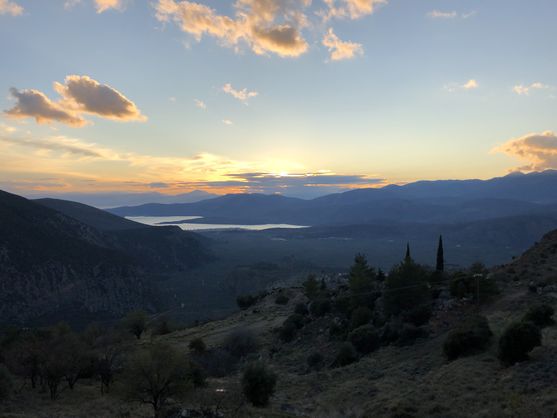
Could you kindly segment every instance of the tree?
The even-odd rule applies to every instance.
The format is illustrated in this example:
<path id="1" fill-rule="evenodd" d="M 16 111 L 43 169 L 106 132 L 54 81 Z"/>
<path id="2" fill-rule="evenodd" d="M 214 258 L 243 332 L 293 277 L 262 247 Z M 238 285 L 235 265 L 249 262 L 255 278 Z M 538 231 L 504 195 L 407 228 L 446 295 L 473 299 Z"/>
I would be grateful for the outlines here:
<path id="1" fill-rule="evenodd" d="M 555 322 L 552 317 L 555 311 L 551 306 L 544 304 L 536 305 L 529 308 L 523 319 L 525 321 L 529 321 L 533 323 L 540 328 L 544 328 L 548 326 L 553 325 Z"/>
<path id="2" fill-rule="evenodd" d="M 359 352 L 363 354 L 367 354 L 372 352 L 379 348 L 380 344 L 380 338 L 378 333 L 374 327 L 370 325 L 364 325 L 357 328 L 350 333 L 348 338 L 353 345 Z"/>
<path id="3" fill-rule="evenodd" d="M 429 272 L 423 267 L 415 262 L 408 256 L 403 262 L 393 268 L 390 272 L 385 282 L 385 291 L 384 298 L 385 308 L 387 315 L 397 315 L 406 311 L 412 311 L 418 306 L 427 305 L 431 300 L 431 295 L 428 286 Z"/>
<path id="4" fill-rule="evenodd" d="M 75 333 L 71 332 L 59 338 L 60 340 L 59 354 L 64 360 L 65 365 L 64 368 L 64 377 L 66 380 L 71 391 L 80 377 L 83 371 L 88 365 L 87 349 L 85 345 Z"/>
<path id="5" fill-rule="evenodd" d="M 377 296 L 375 292 L 376 276 L 375 270 L 369 266 L 366 257 L 362 254 L 357 254 L 354 259 L 354 262 L 349 271 L 349 285 L 351 293 L 351 299 L 353 307 L 363 306 L 368 307 L 372 307 Z"/>
<path id="6" fill-rule="evenodd" d="M 13 380 L 11 375 L 8 369 L 2 364 L 0 364 L 0 402 L 9 397 L 13 386 Z"/>
<path id="7" fill-rule="evenodd" d="M 541 345 L 541 330 L 531 322 L 514 322 L 503 333 L 499 341 L 499 358 L 504 365 L 512 365 L 518 362 L 523 361 L 528 359 L 528 353 L 534 348 Z"/>
<path id="8" fill-rule="evenodd" d="M 410 247 L 409 243 L 407 243 L 405 256 L 404 261 L 410 261 L 412 260 L 411 255 Z"/>
<path id="9" fill-rule="evenodd" d="M 312 300 L 313 299 L 319 294 L 319 284 L 314 274 L 310 274 L 307 278 L 303 283 L 304 293 L 308 299 Z"/>
<path id="10" fill-rule="evenodd" d="M 353 363 L 358 360 L 358 356 L 356 350 L 353 345 L 353 344 L 349 342 L 345 342 L 340 348 L 338 352 L 332 367 L 343 367 Z"/>
<path id="11" fill-rule="evenodd" d="M 247 399 L 256 407 L 263 407 L 267 405 L 275 390 L 277 378 L 276 374 L 269 369 L 261 361 L 247 366 L 242 377 L 242 384 L 243 392 Z"/>
<path id="12" fill-rule="evenodd" d="M 63 345 L 63 340 L 59 337 L 55 337 L 45 349 L 45 357 L 41 365 L 41 375 L 49 389 L 50 397 L 51 400 L 56 400 L 58 396 L 58 392 L 59 386 L 66 374 L 66 364 L 65 353 Z"/>
<path id="13" fill-rule="evenodd" d="M 137 339 L 140 339 L 142 334 L 146 330 L 147 326 L 147 315 L 142 310 L 139 310 L 128 313 L 124 319 L 123 322 L 124 327 L 131 333 L 136 336 Z"/>
<path id="14" fill-rule="evenodd" d="M 151 405 L 154 411 L 154 417 L 158 418 L 169 397 L 179 396 L 185 393 L 191 386 L 189 364 L 186 358 L 180 353 L 169 345 L 159 343 L 151 346 L 146 350 L 139 351 L 128 360 L 126 367 L 126 371 L 124 376 L 127 395 L 132 400 Z"/>
<path id="15" fill-rule="evenodd" d="M 101 385 L 101 394 L 108 393 L 113 382 L 115 373 L 122 367 L 122 336 L 117 332 L 113 330 L 98 339 L 94 347 L 96 356 L 95 361 L 95 370 L 100 379 Z"/>
<path id="16" fill-rule="evenodd" d="M 439 240 L 437 252 L 436 267 L 436 271 L 441 273 L 444 272 L 444 257 L 443 240 L 441 235 L 439 238 Z"/>
<path id="17" fill-rule="evenodd" d="M 444 343 L 443 348 L 444 353 L 448 360 L 451 361 L 463 356 L 465 356 L 480 352 L 486 349 L 493 335 L 489 327 L 487 319 L 482 316 L 475 316 L 465 320 L 449 333 Z"/>
<path id="18" fill-rule="evenodd" d="M 202 338 L 195 338 L 190 342 L 188 346 L 191 351 L 197 354 L 201 354 L 205 352 L 207 348 L 205 343 Z"/>

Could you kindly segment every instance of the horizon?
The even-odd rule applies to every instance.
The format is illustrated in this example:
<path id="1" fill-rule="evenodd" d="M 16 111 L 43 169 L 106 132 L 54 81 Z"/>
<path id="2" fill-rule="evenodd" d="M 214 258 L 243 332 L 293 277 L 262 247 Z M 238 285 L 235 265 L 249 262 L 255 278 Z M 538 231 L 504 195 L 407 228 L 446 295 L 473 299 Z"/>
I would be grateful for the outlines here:
<path id="1" fill-rule="evenodd" d="M 534 1 L 525 9 L 521 1 L 468 2 L 465 6 L 453 0 L 408 4 L 399 0 L 332 1 L 240 0 L 225 6 L 213 0 L 186 1 L 160 0 L 148 4 L 132 0 L 64 0 L 38 3 L 27 0 L 4 0 L 0 2 L 0 49 L 8 59 L 0 70 L 0 111 L 0 188 L 26 196 L 122 193 L 174 196 L 197 190 L 219 195 L 234 193 L 260 193 L 311 198 L 354 189 L 448 179 L 489 179 L 520 170 L 528 173 L 557 168 L 557 126 L 553 116 L 557 107 L 557 78 L 551 70 L 556 62 L 551 41 L 557 34 L 550 18 L 557 12 L 557 5 L 547 0 Z M 540 62 L 539 66 L 515 66 L 518 55 L 523 62 Z M 515 31 L 517 22 L 528 31 Z"/>

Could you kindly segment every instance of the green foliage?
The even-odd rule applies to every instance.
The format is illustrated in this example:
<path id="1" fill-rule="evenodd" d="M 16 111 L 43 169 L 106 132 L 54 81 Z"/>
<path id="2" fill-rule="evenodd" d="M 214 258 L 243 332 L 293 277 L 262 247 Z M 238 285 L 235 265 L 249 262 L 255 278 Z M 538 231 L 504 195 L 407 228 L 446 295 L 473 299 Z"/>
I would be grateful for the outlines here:
<path id="1" fill-rule="evenodd" d="M 276 304 L 280 305 L 284 305 L 288 304 L 289 300 L 289 299 L 286 295 L 282 294 L 280 294 L 276 297 L 275 302 Z"/>
<path id="2" fill-rule="evenodd" d="M 361 306 L 353 310 L 351 316 L 351 325 L 352 329 L 354 329 L 367 324 L 372 320 L 373 312 L 369 308 Z"/>
<path id="3" fill-rule="evenodd" d="M 339 323 L 335 321 L 332 321 L 329 327 L 329 336 L 334 340 L 345 340 L 347 337 L 349 331 L 349 327 L 347 323 Z"/>
<path id="4" fill-rule="evenodd" d="M 416 306 L 426 305 L 430 303 L 431 299 L 431 293 L 428 286 L 428 282 L 430 275 L 428 271 L 420 265 L 415 263 L 411 258 L 406 258 L 403 262 L 393 268 L 390 272 L 385 282 L 384 302 L 386 314 L 390 316 L 399 314 L 406 311 L 410 311 L 414 310 Z"/>
<path id="5" fill-rule="evenodd" d="M 248 364 L 243 374 L 241 383 L 244 395 L 255 407 L 263 407 L 268 405 L 270 397 L 274 394 L 277 378 L 276 374 L 260 362 Z"/>
<path id="6" fill-rule="evenodd" d="M 283 322 L 285 323 L 280 327 L 279 331 L 279 335 L 280 339 L 284 342 L 292 342 L 295 337 L 297 330 L 295 323 L 287 321 Z"/>
<path id="7" fill-rule="evenodd" d="M 254 305 L 258 302 L 258 298 L 257 296 L 249 295 L 239 295 L 236 300 L 238 307 L 243 310 L 248 308 Z"/>
<path id="8" fill-rule="evenodd" d="M 311 300 L 318 296 L 320 292 L 320 286 L 314 274 L 310 274 L 307 278 L 303 283 L 304 292 L 305 296 L 309 298 Z"/>
<path id="9" fill-rule="evenodd" d="M 202 338 L 196 338 L 189 342 L 188 348 L 194 353 L 199 354 L 200 354 L 205 352 L 207 348 L 205 343 Z"/>
<path id="10" fill-rule="evenodd" d="M 499 341 L 499 351 L 498 355 L 501 362 L 506 365 L 512 365 L 518 362 L 523 361 L 528 359 L 528 353 L 534 348 L 541 345 L 541 331 L 537 326 L 530 322 L 515 322 L 508 326 L 502 335 Z"/>
<path id="11" fill-rule="evenodd" d="M 308 356 L 307 361 L 308 368 L 311 370 L 320 370 L 322 367 L 324 363 L 324 359 L 323 355 L 319 352 L 314 352 Z"/>
<path id="12" fill-rule="evenodd" d="M 301 329 L 304 326 L 305 322 L 305 318 L 301 315 L 295 313 L 291 315 L 286 319 L 285 323 L 292 323 L 297 329 Z"/>
<path id="13" fill-rule="evenodd" d="M 140 310 L 129 312 L 123 320 L 123 325 L 126 330 L 132 334 L 138 339 L 140 339 L 142 334 L 147 328 L 147 317 L 146 313 Z"/>
<path id="14" fill-rule="evenodd" d="M 431 306 L 427 304 L 422 305 L 418 306 L 409 310 L 405 311 L 401 314 L 403 322 L 409 323 L 417 326 L 421 326 L 427 324 L 432 314 L 432 310 Z"/>
<path id="15" fill-rule="evenodd" d="M 333 364 L 334 367 L 343 367 L 358 361 L 358 355 L 356 350 L 352 343 L 346 342 L 341 345 Z"/>
<path id="16" fill-rule="evenodd" d="M 377 279 L 377 277 L 374 269 L 368 265 L 366 257 L 360 253 L 355 256 L 354 262 L 349 271 L 349 286 L 351 294 L 351 302 L 354 307 L 372 307 L 376 298 L 375 288 Z"/>
<path id="17" fill-rule="evenodd" d="M 156 415 L 165 405 L 169 397 L 175 397 L 185 394 L 191 386 L 189 362 L 181 353 L 169 345 L 159 343 L 151 346 L 146 350 L 139 351 L 128 360 L 124 377 L 124 386 L 127 397 L 132 400 L 151 405 Z"/>
<path id="18" fill-rule="evenodd" d="M 10 396 L 13 386 L 13 380 L 12 376 L 6 366 L 0 363 L 0 402 L 6 399 Z"/>
<path id="19" fill-rule="evenodd" d="M 231 332 L 225 339 L 224 344 L 224 348 L 231 354 L 236 357 L 240 358 L 257 351 L 258 343 L 256 338 L 253 332 L 247 329 L 239 329 Z"/>
<path id="20" fill-rule="evenodd" d="M 474 316 L 465 320 L 449 333 L 444 343 L 443 348 L 444 353 L 448 360 L 451 361 L 461 357 L 481 352 L 487 348 L 491 339 L 492 335 L 487 319 L 482 316 Z"/>
<path id="21" fill-rule="evenodd" d="M 428 336 L 428 332 L 426 328 L 422 327 L 418 327 L 412 324 L 407 323 L 403 323 L 399 331 L 399 335 L 396 344 L 400 346 L 405 346 L 409 345 L 414 344 L 416 340 L 420 338 L 424 338 Z"/>
<path id="22" fill-rule="evenodd" d="M 479 284 L 479 290 L 480 302 L 483 303 L 499 293 L 496 281 L 487 277 L 486 274 L 480 273 L 474 273 L 471 271 L 483 271 L 481 265 L 477 264 L 473 269 L 468 272 L 458 272 L 453 275 L 450 282 L 450 292 L 453 297 L 462 298 L 466 297 L 471 298 L 476 302 Z"/>
<path id="23" fill-rule="evenodd" d="M 331 312 L 331 301 L 326 297 L 320 297 L 312 302 L 310 306 L 310 311 L 312 315 L 317 317 L 321 317 Z"/>
<path id="24" fill-rule="evenodd" d="M 379 348 L 380 344 L 380 338 L 378 333 L 376 329 L 371 325 L 364 325 L 355 329 L 350 333 L 348 338 L 352 344 L 359 352 L 363 354 L 367 354 L 372 352 Z"/>
<path id="25" fill-rule="evenodd" d="M 545 304 L 541 304 L 529 308 L 523 319 L 524 321 L 528 321 L 534 323 L 537 327 L 543 328 L 551 325 L 555 323 L 554 319 L 552 317 L 555 311 L 551 306 Z"/>
<path id="26" fill-rule="evenodd" d="M 175 328 L 172 324 L 169 318 L 163 315 L 155 320 L 152 327 L 152 335 L 158 336 L 162 335 L 166 335 L 174 331 Z"/>
<path id="27" fill-rule="evenodd" d="M 189 362 L 189 366 L 188 377 L 189 381 L 193 384 L 194 387 L 199 388 L 206 387 L 207 385 L 205 370 L 197 363 L 193 362 Z"/>

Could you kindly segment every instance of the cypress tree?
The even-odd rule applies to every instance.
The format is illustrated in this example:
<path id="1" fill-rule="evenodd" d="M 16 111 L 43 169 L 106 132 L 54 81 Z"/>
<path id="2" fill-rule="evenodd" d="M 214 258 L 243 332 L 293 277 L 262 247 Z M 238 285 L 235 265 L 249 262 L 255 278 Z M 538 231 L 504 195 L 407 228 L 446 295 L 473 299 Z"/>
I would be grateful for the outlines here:
<path id="1" fill-rule="evenodd" d="M 405 257 L 405 261 L 409 261 L 411 260 L 411 256 L 410 247 L 409 243 L 407 243 L 406 253 Z"/>
<path id="2" fill-rule="evenodd" d="M 440 272 L 444 272 L 444 256 L 443 243 L 442 236 L 440 236 L 438 245 L 437 254 L 436 267 L 436 271 Z"/>

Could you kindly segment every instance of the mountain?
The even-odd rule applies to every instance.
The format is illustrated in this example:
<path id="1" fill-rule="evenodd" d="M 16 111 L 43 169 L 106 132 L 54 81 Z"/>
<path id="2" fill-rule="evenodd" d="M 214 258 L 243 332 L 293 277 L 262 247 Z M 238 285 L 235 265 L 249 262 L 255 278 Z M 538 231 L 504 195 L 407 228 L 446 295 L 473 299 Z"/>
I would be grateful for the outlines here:
<path id="1" fill-rule="evenodd" d="M 557 171 L 546 171 L 541 173 L 515 174 L 488 180 L 464 180 L 422 181 L 401 186 L 392 185 L 377 189 L 363 189 L 325 196 L 311 200 L 297 199 L 276 195 L 240 194 L 228 195 L 196 203 L 163 205 L 155 204 L 109 209 L 110 212 L 122 216 L 201 216 L 205 218 L 200 222 L 227 223 L 285 223 L 307 225 L 359 224 L 382 221 L 441 223 L 474 221 L 502 217 L 552 212 L 557 209 Z"/>
<path id="2" fill-rule="evenodd" d="M 195 190 L 191 192 L 176 195 L 172 195 L 155 192 L 125 193 L 119 192 L 97 193 L 50 193 L 46 194 L 42 192 L 27 193 L 26 197 L 32 199 L 39 199 L 49 197 L 56 197 L 68 201 L 73 201 L 100 208 L 129 205 L 138 205 L 148 203 L 161 203 L 165 204 L 180 203 L 191 203 L 200 201 L 218 196 L 201 190 Z"/>
<path id="3" fill-rule="evenodd" d="M 210 256 L 201 239 L 197 235 L 183 231 L 177 227 L 147 227 L 81 204 L 50 200 L 35 202 L 0 190 L 0 322 L 11 323 L 50 322 L 64 318 L 75 323 L 120 316 L 134 308 L 154 308 L 156 289 L 154 279 L 173 272 L 185 271 L 209 260 Z"/>

